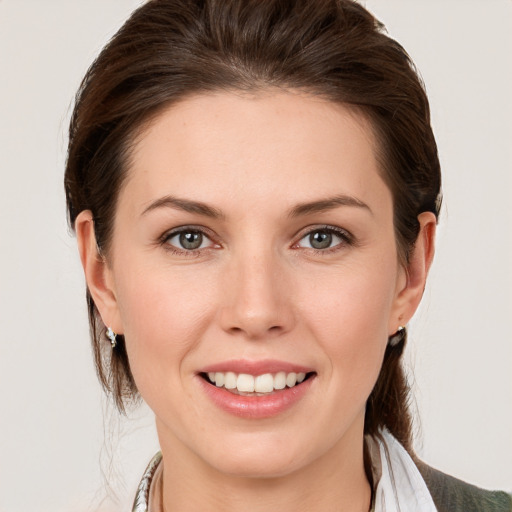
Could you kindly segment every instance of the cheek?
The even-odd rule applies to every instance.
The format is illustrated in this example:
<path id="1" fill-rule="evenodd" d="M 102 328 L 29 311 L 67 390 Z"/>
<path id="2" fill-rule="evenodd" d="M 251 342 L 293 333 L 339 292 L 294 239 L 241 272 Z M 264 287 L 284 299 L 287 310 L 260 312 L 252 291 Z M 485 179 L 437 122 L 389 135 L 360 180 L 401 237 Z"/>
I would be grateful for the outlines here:
<path id="1" fill-rule="evenodd" d="M 323 278 L 319 275 L 313 277 L 315 283 L 326 283 L 322 286 L 318 284 L 310 290 L 309 297 L 302 302 L 301 314 L 318 343 L 322 345 L 323 351 L 328 357 L 332 374 L 343 380 L 346 387 L 356 390 L 362 387 L 369 392 L 379 373 L 387 341 L 389 318 L 392 310 L 396 280 L 396 262 L 390 258 L 389 262 L 376 263 L 370 273 L 367 266 L 356 268 L 344 268 Z"/>
<path id="2" fill-rule="evenodd" d="M 120 268 L 138 268 L 137 272 L 123 272 L 117 287 L 117 297 L 131 369 L 138 388 L 144 398 L 151 396 L 157 389 L 159 383 L 179 381 L 184 358 L 194 350 L 213 314 L 211 306 L 215 301 L 211 289 L 199 276 L 166 268 L 157 269 L 144 266 L 120 265 Z"/>

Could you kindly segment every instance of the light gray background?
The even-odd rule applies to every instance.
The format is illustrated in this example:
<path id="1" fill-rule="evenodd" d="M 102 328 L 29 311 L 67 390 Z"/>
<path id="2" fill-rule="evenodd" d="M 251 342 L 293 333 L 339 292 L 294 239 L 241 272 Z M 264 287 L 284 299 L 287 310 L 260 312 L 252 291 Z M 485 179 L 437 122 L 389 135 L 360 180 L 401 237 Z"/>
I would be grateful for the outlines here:
<path id="1" fill-rule="evenodd" d="M 139 1 L 135 0 L 0 0 L 0 512 L 99 510 L 128 510 L 137 480 L 157 446 L 151 415 L 144 407 L 123 421 L 107 407 L 95 378 L 89 347 L 83 280 L 74 241 L 66 227 L 62 180 L 66 142 L 66 128 L 74 91 L 91 60 Z M 412 324 L 408 357 L 414 376 L 415 395 L 420 419 L 417 426 L 417 451 L 431 464 L 481 486 L 512 489 L 512 103 L 511 98 L 512 0 L 367 0 L 367 6 L 385 22 L 391 35 L 404 45 L 420 69 L 430 96 L 444 175 L 445 202 L 439 231 L 437 255 L 421 310 Z M 121 505 L 107 497 L 118 493 Z M 106 488 L 104 475 L 111 483 L 111 489 Z"/>

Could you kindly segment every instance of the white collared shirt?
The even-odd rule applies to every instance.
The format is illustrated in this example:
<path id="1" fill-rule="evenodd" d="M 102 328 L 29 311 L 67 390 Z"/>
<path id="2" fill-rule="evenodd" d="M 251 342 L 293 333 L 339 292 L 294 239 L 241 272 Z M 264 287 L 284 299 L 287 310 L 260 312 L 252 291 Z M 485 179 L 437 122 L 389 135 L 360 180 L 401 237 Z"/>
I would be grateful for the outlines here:
<path id="1" fill-rule="evenodd" d="M 383 430 L 381 434 L 382 440 L 378 438 L 366 438 L 369 444 L 374 476 L 376 482 L 374 512 L 438 512 L 424 480 L 415 464 L 405 449 L 387 430 Z"/>

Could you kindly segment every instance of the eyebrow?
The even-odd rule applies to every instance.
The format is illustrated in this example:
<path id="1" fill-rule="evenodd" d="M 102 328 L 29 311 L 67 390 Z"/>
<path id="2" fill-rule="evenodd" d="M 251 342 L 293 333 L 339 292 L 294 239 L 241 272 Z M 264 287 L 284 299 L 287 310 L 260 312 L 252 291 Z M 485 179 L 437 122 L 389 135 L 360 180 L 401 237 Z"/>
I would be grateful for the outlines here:
<path id="1" fill-rule="evenodd" d="M 288 216 L 292 218 L 311 214 L 325 212 L 343 206 L 362 208 L 368 210 L 373 216 L 373 213 L 368 205 L 360 200 L 354 197 L 346 195 L 338 195 L 328 198 L 304 203 L 300 203 L 288 211 Z M 145 208 L 141 215 L 143 216 L 154 210 L 162 208 L 170 208 L 200 215 L 216 219 L 225 219 L 224 213 L 217 208 L 207 205 L 206 203 L 179 198 L 167 195 L 152 202 L 149 206 Z"/>
<path id="2" fill-rule="evenodd" d="M 289 217 L 295 217 L 307 215 L 315 213 L 320 213 L 332 210 L 341 206 L 345 206 L 366 209 L 373 215 L 372 211 L 368 205 L 355 197 L 346 195 L 337 195 L 332 197 L 315 201 L 298 204 L 289 211 Z"/>
<path id="3" fill-rule="evenodd" d="M 162 208 L 169 208 L 197 214 L 216 219 L 225 218 L 224 214 L 219 210 L 213 207 L 201 202 L 178 198 L 168 195 L 154 201 L 142 212 L 141 216 L 143 216 L 154 210 Z"/>

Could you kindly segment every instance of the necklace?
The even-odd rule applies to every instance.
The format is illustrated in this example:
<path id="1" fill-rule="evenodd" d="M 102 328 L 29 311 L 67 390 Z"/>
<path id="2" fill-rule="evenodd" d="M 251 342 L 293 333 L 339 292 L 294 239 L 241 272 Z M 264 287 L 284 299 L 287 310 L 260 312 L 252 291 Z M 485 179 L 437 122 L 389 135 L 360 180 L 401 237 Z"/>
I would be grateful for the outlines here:
<path id="1" fill-rule="evenodd" d="M 151 483 L 156 470 L 162 458 L 161 452 L 158 452 L 152 459 L 148 465 L 144 473 L 138 488 L 134 501 L 132 512 L 148 512 L 149 508 L 149 496 Z"/>

